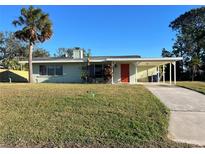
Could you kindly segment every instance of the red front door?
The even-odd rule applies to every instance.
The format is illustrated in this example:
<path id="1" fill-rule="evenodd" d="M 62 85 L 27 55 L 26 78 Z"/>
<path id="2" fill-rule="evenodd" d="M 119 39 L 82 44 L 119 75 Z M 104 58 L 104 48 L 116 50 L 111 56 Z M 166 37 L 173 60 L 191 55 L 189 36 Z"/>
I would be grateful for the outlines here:
<path id="1" fill-rule="evenodd" d="M 121 82 L 126 83 L 130 82 L 129 81 L 129 64 L 121 64 Z"/>

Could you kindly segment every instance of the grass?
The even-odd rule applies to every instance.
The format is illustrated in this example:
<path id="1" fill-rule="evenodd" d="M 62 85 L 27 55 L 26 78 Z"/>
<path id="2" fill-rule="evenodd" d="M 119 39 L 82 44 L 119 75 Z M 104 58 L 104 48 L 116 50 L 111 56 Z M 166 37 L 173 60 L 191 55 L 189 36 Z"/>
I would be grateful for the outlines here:
<path id="1" fill-rule="evenodd" d="M 195 81 L 191 82 L 192 81 L 185 81 L 183 82 L 177 82 L 177 85 L 182 87 L 186 88 L 199 92 L 203 94 L 205 94 L 205 82 L 201 82 L 197 81 L 199 82 Z"/>
<path id="2" fill-rule="evenodd" d="M 191 145 L 175 143 L 167 139 L 167 131 L 169 116 L 169 110 L 154 96 L 146 89 L 142 86 L 138 85 L 105 85 L 61 84 L 0 84 L 0 145 L 3 147 L 190 147 Z"/>

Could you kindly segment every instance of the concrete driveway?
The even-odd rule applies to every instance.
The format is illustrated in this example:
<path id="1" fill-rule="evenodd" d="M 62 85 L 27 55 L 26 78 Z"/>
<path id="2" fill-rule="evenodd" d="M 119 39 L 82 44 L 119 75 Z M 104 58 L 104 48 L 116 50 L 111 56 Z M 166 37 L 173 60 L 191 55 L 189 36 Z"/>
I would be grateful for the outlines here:
<path id="1" fill-rule="evenodd" d="M 146 87 L 164 103 L 171 110 L 171 114 L 169 128 L 169 132 L 168 137 L 173 140 L 177 142 L 184 142 L 192 144 L 205 145 L 205 95 L 199 93 L 194 91 L 179 87 L 174 86 L 156 85 L 146 85 Z"/>

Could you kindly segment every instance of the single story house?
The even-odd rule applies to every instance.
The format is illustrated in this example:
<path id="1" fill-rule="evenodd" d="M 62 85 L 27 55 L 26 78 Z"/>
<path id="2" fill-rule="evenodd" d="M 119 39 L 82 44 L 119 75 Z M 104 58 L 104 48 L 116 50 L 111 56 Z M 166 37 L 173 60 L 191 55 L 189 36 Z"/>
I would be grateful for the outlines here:
<path id="1" fill-rule="evenodd" d="M 90 71 L 92 76 L 95 80 L 96 84 L 97 83 L 103 82 L 103 75 L 104 66 L 108 64 L 112 66 L 112 78 L 110 82 L 113 84 L 120 83 L 127 83 L 134 84 L 144 82 L 161 82 L 161 81 L 165 83 L 165 65 L 169 63 L 170 71 L 170 85 L 172 82 L 172 80 L 176 83 L 176 62 L 183 59 L 180 57 L 154 58 L 142 58 L 137 55 L 130 55 L 128 56 L 93 56 L 89 58 L 90 67 Z M 82 77 L 81 79 L 83 69 L 88 62 L 88 58 L 84 57 L 84 55 L 81 50 L 75 52 L 73 58 L 63 57 L 62 58 L 58 57 L 37 58 L 33 58 L 33 76 L 34 82 L 40 83 L 43 82 L 66 83 L 82 83 Z M 21 64 L 29 62 L 26 61 L 20 61 Z M 174 79 L 172 79 L 172 72 L 174 72 Z M 174 67 L 174 71 L 172 71 L 172 64 Z"/>

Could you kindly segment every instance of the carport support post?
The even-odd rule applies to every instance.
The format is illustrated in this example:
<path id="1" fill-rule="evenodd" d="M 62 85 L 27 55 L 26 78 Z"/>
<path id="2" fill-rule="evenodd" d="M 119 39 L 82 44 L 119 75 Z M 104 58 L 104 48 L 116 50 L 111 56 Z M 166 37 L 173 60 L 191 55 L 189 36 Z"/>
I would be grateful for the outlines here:
<path id="1" fill-rule="evenodd" d="M 23 69 L 22 68 L 22 64 L 20 63 L 21 72 Z"/>
<path id="2" fill-rule="evenodd" d="M 170 61 L 170 86 L 172 83 L 172 63 Z"/>
<path id="3" fill-rule="evenodd" d="M 136 70 L 135 75 L 135 83 L 138 83 L 137 79 L 138 81 L 137 76 L 138 72 L 137 67 L 137 62 L 136 65 L 135 64 L 136 68 L 135 72 Z"/>
<path id="4" fill-rule="evenodd" d="M 174 63 L 174 83 L 176 86 L 176 60 Z"/>
<path id="5" fill-rule="evenodd" d="M 165 83 L 165 65 L 163 63 L 163 83 Z"/>
<path id="6" fill-rule="evenodd" d="M 138 62 L 134 63 L 134 64 L 136 68 L 135 69 L 135 84 L 137 84 L 138 83 L 137 78 L 138 71 L 137 68 Z"/>

